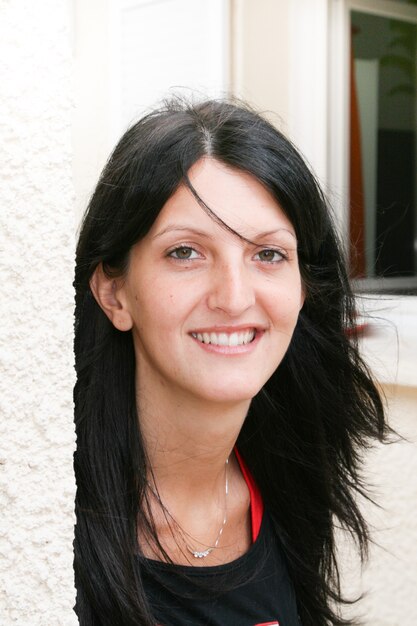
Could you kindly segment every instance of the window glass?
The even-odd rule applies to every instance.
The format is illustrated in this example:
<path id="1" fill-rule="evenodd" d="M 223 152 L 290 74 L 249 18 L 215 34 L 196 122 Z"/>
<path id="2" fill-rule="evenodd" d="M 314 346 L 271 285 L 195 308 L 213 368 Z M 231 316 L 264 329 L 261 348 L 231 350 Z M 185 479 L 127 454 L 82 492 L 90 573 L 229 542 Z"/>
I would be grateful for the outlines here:
<path id="1" fill-rule="evenodd" d="M 416 149 L 417 104 L 416 99 L 416 24 L 355 11 L 351 12 L 352 52 L 350 158 L 350 233 L 352 274 L 358 278 L 401 278 L 401 284 L 416 285 L 417 265 L 417 222 L 416 193 L 417 188 Z"/>

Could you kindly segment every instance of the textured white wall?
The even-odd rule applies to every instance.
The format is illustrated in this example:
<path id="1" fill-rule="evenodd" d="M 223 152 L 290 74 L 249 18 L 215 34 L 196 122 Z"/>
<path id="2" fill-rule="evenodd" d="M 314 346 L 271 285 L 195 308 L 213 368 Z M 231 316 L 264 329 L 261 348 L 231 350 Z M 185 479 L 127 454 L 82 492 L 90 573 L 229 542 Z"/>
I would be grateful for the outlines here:
<path id="1" fill-rule="evenodd" d="M 0 266 L 2 297 L 0 301 L 1 333 L 0 418 L 0 624 L 26 626 L 74 625 L 78 623 L 73 612 L 74 594 L 72 560 L 74 482 L 72 467 L 74 440 L 72 397 L 73 376 L 72 329 L 73 292 L 71 287 L 74 240 L 74 205 L 72 175 L 71 128 L 72 102 L 71 16 L 69 0 L 2 0 L 0 4 L 0 79 L 1 101 L 0 124 L 0 189 L 1 249 Z"/>

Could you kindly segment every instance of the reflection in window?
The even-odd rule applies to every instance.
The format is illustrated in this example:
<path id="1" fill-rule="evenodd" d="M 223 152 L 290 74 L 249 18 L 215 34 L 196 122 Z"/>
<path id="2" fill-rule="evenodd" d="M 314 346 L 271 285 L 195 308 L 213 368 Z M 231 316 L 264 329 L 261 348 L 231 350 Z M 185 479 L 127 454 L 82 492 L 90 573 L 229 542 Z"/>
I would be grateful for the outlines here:
<path id="1" fill-rule="evenodd" d="M 358 278 L 400 278 L 409 277 L 409 286 L 416 285 L 417 265 L 417 214 L 416 129 L 417 117 L 416 80 L 417 26 L 411 23 L 358 12 L 351 12 L 352 43 L 351 110 L 350 189 L 350 229 L 352 274 Z"/>

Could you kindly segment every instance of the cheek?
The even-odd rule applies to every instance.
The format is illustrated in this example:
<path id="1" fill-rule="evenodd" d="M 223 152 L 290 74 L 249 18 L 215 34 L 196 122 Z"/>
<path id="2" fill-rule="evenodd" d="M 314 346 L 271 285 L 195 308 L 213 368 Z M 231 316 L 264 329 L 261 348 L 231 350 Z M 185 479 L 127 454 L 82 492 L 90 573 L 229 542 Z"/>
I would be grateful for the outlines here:
<path id="1" fill-rule="evenodd" d="M 207 286 L 202 280 L 178 280 L 178 277 L 162 280 L 155 277 L 155 281 L 150 284 L 147 291 L 152 294 L 151 299 L 157 302 L 158 307 L 164 309 L 167 318 L 180 320 L 188 315 L 205 301 Z"/>
<path id="2" fill-rule="evenodd" d="M 289 325 L 295 325 L 297 321 L 299 313 L 303 303 L 302 287 L 290 291 L 286 290 L 281 290 L 274 296 L 273 301 L 270 306 L 271 315 L 277 322 L 286 323 Z"/>
<path id="3" fill-rule="evenodd" d="M 166 333 L 171 332 L 180 326 L 189 308 L 187 301 L 183 293 L 177 293 L 172 289 L 164 289 L 159 285 L 155 283 L 154 284 L 136 295 L 135 300 L 134 322 L 138 332 L 144 341 L 152 338 L 152 341 L 162 341 L 163 334 L 166 341 Z M 146 298 L 142 295 L 146 293 Z"/>

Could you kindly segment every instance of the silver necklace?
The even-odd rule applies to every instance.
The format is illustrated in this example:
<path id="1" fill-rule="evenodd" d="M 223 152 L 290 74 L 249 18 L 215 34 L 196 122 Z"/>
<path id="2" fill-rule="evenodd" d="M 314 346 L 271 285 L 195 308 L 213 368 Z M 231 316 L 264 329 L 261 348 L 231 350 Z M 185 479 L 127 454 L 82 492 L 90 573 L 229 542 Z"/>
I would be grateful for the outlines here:
<path id="1" fill-rule="evenodd" d="M 187 542 L 185 538 L 185 532 L 181 528 L 175 519 L 162 502 L 159 495 L 152 486 L 148 483 L 150 490 L 174 522 L 177 527 L 181 532 L 185 546 L 190 554 L 191 554 L 197 559 L 202 559 L 206 557 L 217 548 L 225 526 L 227 521 L 227 507 L 228 485 L 228 468 L 229 458 L 227 458 L 225 465 L 225 504 L 223 522 L 215 540 L 214 544 L 205 550 L 202 551 L 193 549 Z"/>

